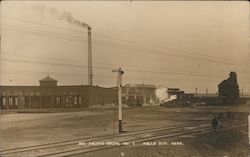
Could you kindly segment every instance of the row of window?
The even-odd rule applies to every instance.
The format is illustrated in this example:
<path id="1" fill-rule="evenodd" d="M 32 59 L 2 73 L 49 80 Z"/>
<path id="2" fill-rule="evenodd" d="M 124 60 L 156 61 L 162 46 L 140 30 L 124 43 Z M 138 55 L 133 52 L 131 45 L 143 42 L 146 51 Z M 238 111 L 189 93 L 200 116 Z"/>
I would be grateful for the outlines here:
<path id="1" fill-rule="evenodd" d="M 7 104 L 11 106 L 18 105 L 18 98 L 16 97 L 8 97 L 10 98 L 3 97 L 2 99 L 2 103 L 3 105 L 7 105 Z"/>
<path id="2" fill-rule="evenodd" d="M 80 96 L 66 96 L 65 98 L 65 102 L 68 103 L 72 103 L 76 105 L 77 104 L 81 104 L 82 102 L 82 100 Z M 56 104 L 61 104 L 62 102 L 62 97 L 56 97 Z"/>
<path id="3" fill-rule="evenodd" d="M 58 96 L 56 97 L 42 97 L 43 99 L 41 100 L 45 103 L 51 102 L 50 103 L 54 102 L 53 99 L 55 98 L 55 104 L 58 105 L 59 105 L 65 102 L 67 104 L 72 104 L 76 105 L 78 104 L 82 104 L 82 98 L 79 96 L 68 96 L 62 97 Z M 2 97 L 2 99 L 0 99 L 2 106 L 7 106 L 5 105 L 12 106 L 16 106 L 21 103 L 20 102 L 21 100 L 17 97 Z M 27 104 L 32 104 L 32 102 L 37 101 L 35 102 L 40 101 L 38 96 L 36 100 L 34 100 L 34 97 L 24 97 L 24 103 Z M 62 100 L 64 99 L 65 101 Z"/>
<path id="4" fill-rule="evenodd" d="M 0 95 L 3 96 L 19 96 L 17 95 L 21 96 L 25 95 L 34 96 L 40 96 L 41 94 L 41 92 L 0 92 Z M 79 95 L 79 92 L 75 92 L 71 91 L 72 92 L 65 92 L 62 94 L 67 95 Z M 51 94 L 48 92 L 46 92 L 46 94 Z M 43 94 L 45 94 L 44 92 Z"/>

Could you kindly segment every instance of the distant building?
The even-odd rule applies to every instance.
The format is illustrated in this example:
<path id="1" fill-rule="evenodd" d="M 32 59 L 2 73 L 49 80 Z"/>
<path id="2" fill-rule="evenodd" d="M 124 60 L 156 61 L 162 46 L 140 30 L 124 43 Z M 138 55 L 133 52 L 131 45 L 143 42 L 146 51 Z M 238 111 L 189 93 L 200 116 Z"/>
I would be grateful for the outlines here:
<path id="1" fill-rule="evenodd" d="M 229 97 L 239 98 L 239 87 L 237 81 L 237 74 L 235 72 L 231 72 L 228 79 L 222 81 L 218 86 L 219 91 L 218 91 L 220 96 L 224 96 Z"/>
<path id="2" fill-rule="evenodd" d="M 177 100 L 177 98 L 182 98 L 184 95 L 184 91 L 182 91 L 178 88 L 168 88 L 169 99 L 170 98 L 175 96 Z"/>
<path id="3" fill-rule="evenodd" d="M 160 93 L 164 96 L 165 100 L 165 101 L 174 99 L 189 98 L 193 97 L 193 94 L 185 94 L 185 92 L 180 90 L 179 88 L 168 88 L 164 86 L 160 86 L 145 84 L 127 84 L 122 87 L 122 100 L 123 104 L 126 104 L 130 106 L 141 106 L 144 104 L 151 104 L 160 103 L 161 99 L 160 101 L 159 94 L 157 97 L 156 92 L 157 89 L 165 88 L 167 90 L 164 90 Z M 161 93 L 164 92 L 166 93 Z"/>
<path id="4" fill-rule="evenodd" d="M 0 86 L 0 109 L 29 109 L 52 108 L 83 108 L 90 107 L 94 105 L 103 105 L 109 103 L 117 103 L 117 90 L 109 88 L 105 88 L 94 86 L 85 85 L 65 86 L 57 86 L 57 81 L 49 76 L 39 81 L 41 86 Z"/>
<path id="5" fill-rule="evenodd" d="M 238 101 L 240 96 L 239 93 L 239 86 L 237 80 L 237 74 L 234 72 L 230 72 L 229 77 L 228 79 L 224 80 L 219 84 L 218 85 L 218 92 L 220 97 L 224 97 L 227 102 L 230 103 L 234 104 Z"/>
<path id="6" fill-rule="evenodd" d="M 122 103 L 125 104 L 132 106 L 140 106 L 146 103 L 147 104 L 153 103 L 157 102 L 157 98 L 155 94 L 156 87 L 155 85 L 139 84 L 127 84 L 122 87 Z"/>

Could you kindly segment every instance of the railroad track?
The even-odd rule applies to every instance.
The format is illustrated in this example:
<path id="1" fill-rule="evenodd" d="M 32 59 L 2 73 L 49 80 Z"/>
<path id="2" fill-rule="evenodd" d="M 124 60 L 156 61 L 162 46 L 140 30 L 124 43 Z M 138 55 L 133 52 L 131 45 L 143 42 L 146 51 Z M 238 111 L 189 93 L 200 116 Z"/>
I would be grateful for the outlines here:
<path id="1" fill-rule="evenodd" d="M 117 140 L 119 143 L 130 142 L 142 144 L 144 142 L 155 141 L 155 140 L 171 138 L 178 137 L 184 135 L 192 135 L 201 133 L 209 130 L 211 129 L 206 127 L 204 128 L 200 128 L 190 131 L 185 132 L 185 133 L 177 131 L 177 130 L 171 133 L 167 133 L 155 135 L 147 137 L 143 137 L 135 138 L 128 140 Z M 107 145 L 101 145 L 97 146 L 92 146 L 80 148 L 64 151 L 47 154 L 46 154 L 39 156 L 35 156 L 38 157 L 67 157 L 81 155 L 87 153 L 89 153 L 104 150 L 111 149 L 124 146 L 125 145 L 117 145 L 113 146 Z M 231 127 L 246 125 L 246 123 L 242 124 L 237 123 L 235 124 L 231 124 L 223 126 L 228 128 Z"/>
<path id="2" fill-rule="evenodd" d="M 155 140 L 160 139 L 173 137 L 177 137 L 182 135 L 186 135 L 190 134 L 199 133 L 203 131 L 208 131 L 209 124 L 208 122 L 204 123 L 191 123 L 184 125 L 176 125 L 163 128 L 157 128 L 153 129 L 122 134 L 116 135 L 113 134 L 91 138 L 84 138 L 59 142 L 46 144 L 27 147 L 17 148 L 5 150 L 0 150 L 0 156 L 3 157 L 24 157 L 22 156 L 29 157 L 63 157 L 72 156 L 80 154 L 86 153 L 118 147 L 125 146 L 123 145 L 78 145 L 83 142 L 86 143 L 90 142 L 101 141 L 105 143 L 107 142 L 114 141 L 121 143 L 126 143 L 130 142 L 137 143 Z M 224 127 L 238 126 L 243 124 L 236 121 L 230 124 L 224 125 Z M 192 127 L 196 128 L 190 130 Z M 246 121 L 244 124 L 247 124 Z"/>
<path id="3" fill-rule="evenodd" d="M 146 133 L 169 130 L 171 129 L 175 129 L 181 127 L 187 127 L 194 124 L 198 125 L 203 123 L 189 123 L 184 125 L 183 124 L 179 125 L 174 125 L 165 127 L 161 127 L 147 130 L 141 130 L 133 132 L 122 134 L 111 134 L 100 136 L 92 137 L 80 138 L 71 140 L 55 142 L 51 143 L 44 144 L 31 146 L 22 147 L 9 149 L 4 150 L 0 150 L 0 155 L 6 155 L 15 153 L 19 153 L 36 150 L 41 149 L 54 148 L 64 146 L 74 145 L 79 143 L 81 141 L 86 141 L 84 142 L 99 140 L 106 138 L 125 137 L 131 135 L 141 134 Z"/>

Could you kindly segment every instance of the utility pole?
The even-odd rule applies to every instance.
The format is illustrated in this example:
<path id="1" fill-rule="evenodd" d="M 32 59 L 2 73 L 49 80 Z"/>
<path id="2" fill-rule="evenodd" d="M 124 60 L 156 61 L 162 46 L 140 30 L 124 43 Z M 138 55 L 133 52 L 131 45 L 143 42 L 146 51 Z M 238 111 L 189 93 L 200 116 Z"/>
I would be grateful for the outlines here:
<path id="1" fill-rule="evenodd" d="M 118 123 L 119 133 L 123 132 L 122 131 L 122 76 L 124 73 L 120 67 L 118 70 L 112 70 L 112 72 L 117 72 L 117 80 L 118 96 L 118 117 L 119 125 Z"/>
<path id="2" fill-rule="evenodd" d="M 249 145 L 250 147 L 250 114 L 248 114 L 248 133 Z M 248 107 L 249 109 L 249 106 Z"/>
<path id="3" fill-rule="evenodd" d="M 195 88 L 195 94 L 197 98 L 197 88 Z"/>
<path id="4" fill-rule="evenodd" d="M 0 29 L 0 61 L 1 61 L 1 53 L 3 53 L 1 52 L 1 44 L 3 44 L 1 43 L 1 29 Z M 1 86 L 2 82 L 1 82 L 1 73 L 3 73 L 1 72 L 1 63 L 0 63 L 0 86 Z M 0 19 L 1 20 L 1 19 Z M 1 28 L 1 27 L 0 28 Z"/>
<path id="5" fill-rule="evenodd" d="M 206 87 L 206 96 L 208 96 L 208 89 Z"/>

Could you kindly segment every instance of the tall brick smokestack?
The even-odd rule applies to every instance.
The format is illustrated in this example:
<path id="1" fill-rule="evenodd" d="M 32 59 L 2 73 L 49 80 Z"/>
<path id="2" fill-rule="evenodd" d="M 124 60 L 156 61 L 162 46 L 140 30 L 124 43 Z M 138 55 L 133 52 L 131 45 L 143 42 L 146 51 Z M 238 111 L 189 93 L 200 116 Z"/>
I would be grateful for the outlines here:
<path id="1" fill-rule="evenodd" d="M 87 24 L 86 23 L 79 20 L 74 17 L 68 12 L 64 12 L 59 18 L 59 20 L 65 20 L 70 23 L 75 25 L 78 26 L 85 28 L 89 29 L 88 30 L 88 85 L 93 85 L 93 78 L 92 61 L 92 49 L 91 32 L 91 27 Z M 49 9 L 52 10 L 49 12 L 53 12 L 53 8 Z"/>
<path id="2" fill-rule="evenodd" d="M 92 85 L 91 86 L 93 85 L 93 80 L 92 82 L 93 77 L 92 64 L 92 48 L 91 33 L 91 27 L 88 27 L 88 85 Z"/>

